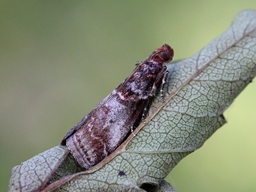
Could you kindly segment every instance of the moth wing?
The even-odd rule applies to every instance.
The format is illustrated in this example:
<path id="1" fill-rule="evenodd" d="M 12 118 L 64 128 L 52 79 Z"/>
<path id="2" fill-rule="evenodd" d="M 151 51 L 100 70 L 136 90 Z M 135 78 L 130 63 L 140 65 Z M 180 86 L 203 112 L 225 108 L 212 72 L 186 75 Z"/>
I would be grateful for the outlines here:
<path id="1" fill-rule="evenodd" d="M 71 136 L 85 124 L 95 113 L 99 108 L 111 99 L 113 98 L 115 91 L 114 91 L 110 94 L 100 103 L 87 115 L 78 123 L 72 128 L 70 130 L 64 137 L 61 142 L 61 145 L 65 145 L 66 144 L 66 140 Z"/>
<path id="2" fill-rule="evenodd" d="M 71 129 L 64 137 L 61 142 L 61 145 L 65 145 L 66 144 L 66 140 L 71 136 L 85 124 L 95 113 L 99 108 L 114 97 L 118 91 L 122 90 L 125 85 L 126 85 L 128 81 L 138 70 L 140 65 L 144 64 L 145 62 L 149 60 L 150 57 L 149 57 L 142 62 L 137 65 L 136 66 L 131 75 L 124 80 L 120 85 L 99 104 L 97 105 L 95 109 L 94 109 L 78 123 L 72 128 Z"/>

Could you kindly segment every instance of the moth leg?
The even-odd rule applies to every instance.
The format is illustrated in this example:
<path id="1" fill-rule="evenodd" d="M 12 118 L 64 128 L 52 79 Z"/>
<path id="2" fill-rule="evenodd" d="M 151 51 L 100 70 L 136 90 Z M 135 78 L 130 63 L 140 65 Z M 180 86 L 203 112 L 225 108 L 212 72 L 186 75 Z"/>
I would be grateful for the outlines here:
<path id="1" fill-rule="evenodd" d="M 164 86 L 166 82 L 167 77 L 169 72 L 165 69 L 168 67 L 164 66 L 164 67 L 160 74 L 157 78 L 155 82 L 152 87 L 151 91 L 150 91 L 148 99 L 147 99 L 145 107 L 142 114 L 142 120 L 145 124 L 145 119 L 146 113 L 148 109 L 149 101 L 150 103 L 150 98 L 154 97 L 156 93 L 157 87 L 161 82 L 160 91 L 160 95 L 162 99 L 162 101 L 164 101 L 163 90 Z"/>
<path id="2" fill-rule="evenodd" d="M 160 95 L 162 99 L 162 101 L 164 100 L 163 91 L 164 86 L 166 82 L 167 78 L 169 72 L 166 70 L 167 68 L 165 65 L 162 70 L 159 74 L 154 84 L 153 85 L 151 92 L 150 91 L 150 96 L 155 96 L 155 94 L 157 86 L 159 86 L 159 84 L 161 84 L 160 89 Z"/>
<path id="3" fill-rule="evenodd" d="M 130 126 L 131 133 L 133 133 L 134 129 L 134 127 L 132 126 Z"/>
<path id="4" fill-rule="evenodd" d="M 165 71 L 164 75 L 163 76 L 161 85 L 160 90 L 160 94 L 163 102 L 164 100 L 164 98 L 163 89 L 166 82 L 169 71 Z"/>
<path id="5" fill-rule="evenodd" d="M 150 99 L 154 96 L 148 95 L 150 96 L 146 99 L 145 103 L 146 102 L 144 106 L 145 106 L 142 113 L 141 121 L 144 123 L 147 123 L 145 122 L 147 111 L 148 113 L 148 109 L 150 101 Z"/>
<path id="6" fill-rule="evenodd" d="M 134 137 L 135 136 L 134 131 L 134 127 L 132 126 L 130 127 L 131 131 L 131 133 Z"/>
<path id="7" fill-rule="evenodd" d="M 151 90 L 149 94 L 149 97 L 154 97 L 156 92 L 157 88 L 156 84 L 154 83 Z"/>
<path id="8" fill-rule="evenodd" d="M 146 105 L 143 110 L 142 117 L 141 121 L 142 120 L 145 124 L 145 120 L 147 109 L 147 105 Z"/>

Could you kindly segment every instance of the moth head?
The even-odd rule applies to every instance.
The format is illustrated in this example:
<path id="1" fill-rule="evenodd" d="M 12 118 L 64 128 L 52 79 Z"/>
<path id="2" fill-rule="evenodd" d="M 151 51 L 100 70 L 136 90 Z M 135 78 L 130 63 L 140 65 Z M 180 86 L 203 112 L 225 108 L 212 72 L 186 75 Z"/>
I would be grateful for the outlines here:
<path id="1" fill-rule="evenodd" d="M 165 44 L 159 49 L 158 56 L 162 61 L 167 62 L 171 61 L 173 57 L 174 53 L 173 49 L 167 44 Z"/>

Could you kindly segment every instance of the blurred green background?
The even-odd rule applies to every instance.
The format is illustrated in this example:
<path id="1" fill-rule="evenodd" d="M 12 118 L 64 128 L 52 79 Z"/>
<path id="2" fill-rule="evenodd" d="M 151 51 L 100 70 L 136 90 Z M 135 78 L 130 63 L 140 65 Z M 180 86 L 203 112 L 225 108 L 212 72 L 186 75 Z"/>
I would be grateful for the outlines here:
<path id="1" fill-rule="evenodd" d="M 256 0 L 247 0 L 206 1 L 202 0 L 186 1 L 61 1 L 8 1 L 0 1 L 0 113 L 1 117 L 0 126 L 0 163 L 1 167 L 0 176 L 0 191 L 6 191 L 12 167 L 46 150 L 59 144 L 62 138 L 70 128 L 95 107 L 98 103 L 130 74 L 136 62 L 145 58 L 155 49 L 166 43 L 170 44 L 175 50 L 175 59 L 183 59 L 191 56 L 227 29 L 236 14 L 245 9 L 256 9 Z M 255 140 L 256 134 L 256 83 L 252 82 L 225 113 L 228 123 L 219 130 L 207 141 L 203 147 L 180 162 L 169 175 L 167 179 L 179 192 L 220 191 L 256 191 L 256 144 Z"/>

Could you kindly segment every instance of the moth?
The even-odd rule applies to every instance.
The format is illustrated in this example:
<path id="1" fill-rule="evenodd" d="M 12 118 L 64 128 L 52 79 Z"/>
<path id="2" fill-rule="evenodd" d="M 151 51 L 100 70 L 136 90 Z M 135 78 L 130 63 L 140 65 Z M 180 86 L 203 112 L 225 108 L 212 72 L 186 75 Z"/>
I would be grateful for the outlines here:
<path id="1" fill-rule="evenodd" d="M 165 44 L 163 46 L 157 49 L 147 58 L 138 64 L 130 76 L 126 79 L 86 116 L 66 134 L 61 142 L 61 145 L 66 145 L 74 157 L 81 166 L 87 169 L 101 161 L 115 150 L 141 121 L 142 121 L 145 110 L 148 107 L 150 99 L 154 97 L 158 88 L 161 88 L 161 96 L 163 96 L 163 88 L 168 72 L 165 63 L 169 62 L 172 60 L 174 53 L 173 49 L 169 45 Z"/>

